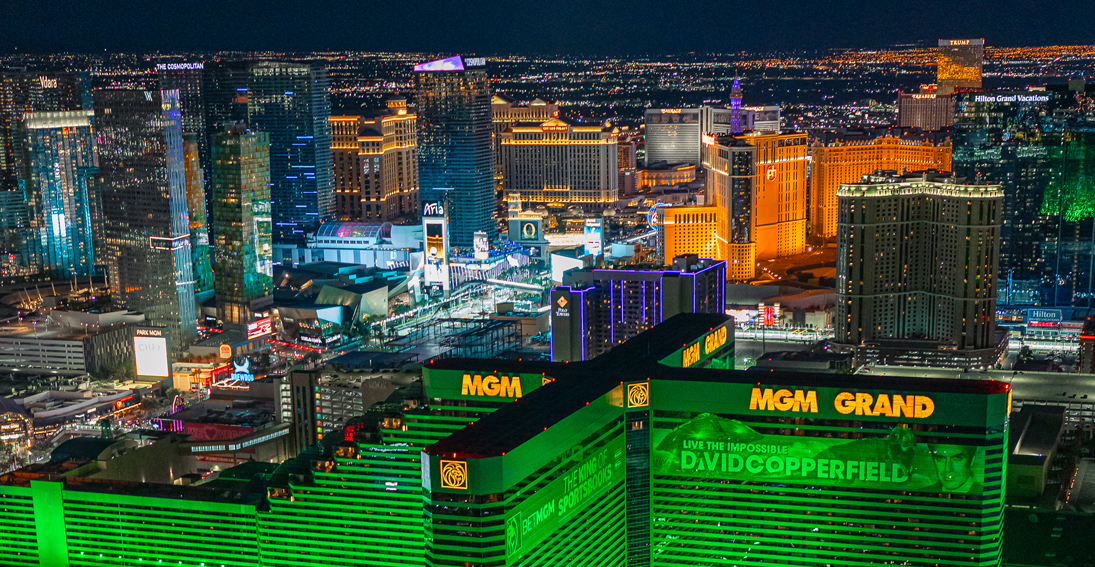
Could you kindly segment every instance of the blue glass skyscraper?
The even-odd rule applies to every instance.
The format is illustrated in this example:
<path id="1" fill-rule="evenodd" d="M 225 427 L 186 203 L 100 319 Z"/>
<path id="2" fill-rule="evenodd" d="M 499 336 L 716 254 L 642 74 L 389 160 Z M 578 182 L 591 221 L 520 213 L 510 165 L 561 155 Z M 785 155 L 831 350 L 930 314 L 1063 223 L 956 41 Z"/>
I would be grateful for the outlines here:
<path id="1" fill-rule="evenodd" d="M 180 113 L 177 90 L 149 91 L 129 89 L 103 89 L 95 92 L 94 100 L 100 159 L 102 209 L 109 280 L 116 304 L 144 313 L 149 323 L 166 327 L 173 355 L 178 356 L 195 340 L 197 332 L 195 299 Z"/>
<path id="2" fill-rule="evenodd" d="M 95 266 L 91 204 L 93 192 L 89 187 L 98 166 L 96 144 L 92 123 L 93 111 L 29 112 L 14 126 L 18 137 L 15 163 L 19 184 L 25 197 L 28 216 L 22 236 L 23 258 L 27 265 L 53 277 L 91 276 Z"/>
<path id="3" fill-rule="evenodd" d="M 328 120 L 330 109 L 327 70 L 317 64 L 293 62 L 260 62 L 250 66 L 248 101 L 248 123 L 254 130 L 268 133 L 270 140 L 270 176 L 274 243 L 302 240 L 306 230 L 333 216 L 335 207 L 333 169 Z"/>
<path id="4" fill-rule="evenodd" d="M 1092 109 L 1092 95 L 1082 87 L 1075 91 L 1062 85 L 1035 91 L 999 91 L 963 92 L 956 95 L 953 170 L 971 182 L 1001 184 L 1005 194 L 1001 234 L 998 304 L 1095 307 L 1095 146 L 1095 113 Z"/>
<path id="5" fill-rule="evenodd" d="M 495 221 L 494 160 L 492 148 L 492 112 L 489 79 L 483 58 L 455 57 L 415 65 L 417 92 L 417 130 L 420 203 L 448 202 L 450 241 L 455 246 L 472 246 L 474 232 L 483 231 L 493 240 L 498 230 Z"/>

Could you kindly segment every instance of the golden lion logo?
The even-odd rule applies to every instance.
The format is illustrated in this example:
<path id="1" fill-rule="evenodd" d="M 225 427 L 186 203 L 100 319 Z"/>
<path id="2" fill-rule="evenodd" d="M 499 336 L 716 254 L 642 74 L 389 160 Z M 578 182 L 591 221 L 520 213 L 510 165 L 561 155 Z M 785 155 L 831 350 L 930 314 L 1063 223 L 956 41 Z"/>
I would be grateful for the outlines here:
<path id="1" fill-rule="evenodd" d="M 457 489 L 464 490 L 468 489 L 467 463 L 463 461 L 454 461 L 440 460 L 441 467 L 440 471 L 441 475 L 441 487 L 448 489 Z"/>
<path id="2" fill-rule="evenodd" d="M 641 383 L 629 384 L 627 388 L 627 404 L 628 408 L 648 407 L 649 403 L 649 383 L 643 382 Z"/>

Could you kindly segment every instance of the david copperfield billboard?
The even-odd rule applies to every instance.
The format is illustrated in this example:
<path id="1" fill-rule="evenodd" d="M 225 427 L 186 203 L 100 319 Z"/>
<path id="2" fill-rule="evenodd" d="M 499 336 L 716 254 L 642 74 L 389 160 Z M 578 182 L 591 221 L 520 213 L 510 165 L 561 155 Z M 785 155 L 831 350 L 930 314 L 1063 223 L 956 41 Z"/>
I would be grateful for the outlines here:
<path id="1" fill-rule="evenodd" d="M 710 384 L 721 392 L 707 395 L 723 402 L 716 404 L 691 399 L 686 388 L 668 389 L 654 381 L 653 404 L 665 407 L 666 397 L 676 398 L 675 409 L 694 405 L 696 411 L 668 412 L 656 418 L 651 434 L 651 470 L 656 475 L 754 482 L 942 493 L 981 494 L 985 483 L 986 449 L 975 441 L 927 433 L 919 424 L 942 424 L 952 427 L 1004 420 L 1006 396 L 979 396 L 975 398 L 944 393 L 857 390 L 825 387 L 809 388 L 756 384 Z M 771 418 L 792 418 L 793 422 L 773 423 Z M 884 421 L 865 428 L 862 422 Z"/>
<path id="2" fill-rule="evenodd" d="M 691 419 L 670 430 L 655 430 L 653 436 L 653 474 L 701 477 L 732 480 L 914 491 L 981 494 L 984 480 L 984 448 L 964 445 L 917 443 L 912 429 L 903 425 L 895 425 L 881 437 L 858 439 L 839 439 L 798 435 L 773 435 L 760 433 L 742 421 L 705 413 Z"/>

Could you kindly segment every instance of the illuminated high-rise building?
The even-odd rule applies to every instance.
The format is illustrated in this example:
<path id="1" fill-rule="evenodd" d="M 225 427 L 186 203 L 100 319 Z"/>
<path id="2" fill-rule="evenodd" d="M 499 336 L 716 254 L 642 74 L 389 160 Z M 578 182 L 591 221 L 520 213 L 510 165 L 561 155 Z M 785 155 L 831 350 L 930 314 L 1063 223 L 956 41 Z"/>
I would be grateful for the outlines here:
<path id="1" fill-rule="evenodd" d="M 40 72 L 15 69 L 0 73 L 0 190 L 17 190 L 15 163 L 16 152 L 13 126 L 26 112 L 48 112 L 90 110 L 88 78 L 78 73 L 66 72 Z"/>
<path id="2" fill-rule="evenodd" d="M 491 101 L 493 132 L 493 144 L 495 155 L 495 170 L 496 182 L 500 183 L 503 174 L 502 157 L 500 142 L 502 133 L 512 126 L 518 123 L 544 122 L 553 118 L 559 117 L 559 109 L 558 105 L 539 98 L 534 99 L 526 105 L 518 105 L 510 98 L 500 94 L 494 94 Z"/>
<path id="3" fill-rule="evenodd" d="M 698 165 L 701 159 L 701 144 L 700 140 L 703 129 L 700 120 L 701 108 L 668 108 L 666 109 L 647 109 L 644 116 L 645 130 L 645 165 L 661 161 L 668 163 L 686 163 Z"/>
<path id="4" fill-rule="evenodd" d="M 416 212 L 418 204 L 418 190 L 416 128 L 416 115 L 408 109 L 404 97 L 394 97 L 388 100 L 388 107 L 372 117 L 350 116 L 332 116 L 329 120 L 331 129 L 333 168 L 336 187 L 336 215 L 342 221 L 387 221 Z"/>
<path id="5" fill-rule="evenodd" d="M 951 135 L 949 131 L 932 133 L 916 132 L 900 128 L 863 128 L 816 132 L 811 135 L 811 148 L 810 237 L 821 240 L 835 237 L 837 225 L 837 191 L 841 184 L 858 182 L 863 176 L 879 170 L 888 170 L 897 172 L 930 170 L 951 171 Z"/>
<path id="6" fill-rule="evenodd" d="M 213 277 L 210 261 L 210 247 L 206 209 L 205 173 L 200 164 L 201 145 L 198 140 L 205 138 L 203 135 L 188 132 L 183 134 L 183 146 L 185 179 L 188 208 L 189 227 L 195 290 L 195 294 L 213 289 Z"/>
<path id="7" fill-rule="evenodd" d="M 971 92 L 957 94 L 953 168 L 957 174 L 979 182 L 1002 185 L 1005 198 L 1002 215 L 999 303 L 1009 305 L 1026 305 L 1095 307 L 1095 275 L 1092 242 L 1095 238 L 1091 181 L 1095 176 L 1095 119 L 1086 97 L 1063 86 L 1036 90 Z"/>
<path id="8" fill-rule="evenodd" d="M 501 134 L 499 144 L 501 149 L 503 169 L 502 186 L 506 195 L 518 193 L 525 202 L 559 207 L 577 205 L 592 210 L 600 210 L 617 199 L 619 177 L 617 135 L 613 129 L 599 124 L 585 125 L 566 119 L 553 118 L 543 122 L 522 122 L 514 124 Z"/>
<path id="9" fill-rule="evenodd" d="M 180 355 L 196 338 L 196 311 L 181 124 L 177 90 L 99 89 L 94 94 L 95 125 L 98 131 L 98 141 L 106 262 L 114 300 L 119 306 L 144 313 L 149 324 L 166 327 L 173 356 Z"/>
<path id="10" fill-rule="evenodd" d="M 836 343 L 853 349 L 863 363 L 982 368 L 995 366 L 1006 352 L 1006 335 L 996 333 L 996 280 L 998 271 L 1003 192 L 998 185 L 970 185 L 948 173 L 928 172 L 898 174 L 879 171 L 854 184 L 842 184 L 838 190 L 837 285 L 837 308 L 834 320 Z"/>
<path id="11" fill-rule="evenodd" d="M 268 133 L 270 142 L 270 170 L 273 237 L 278 242 L 302 241 L 306 232 L 335 214 L 335 197 L 329 127 L 330 101 L 327 70 L 318 63 L 264 61 L 250 65 L 247 98 L 248 124 L 257 130 Z"/>
<path id="12" fill-rule="evenodd" d="M 588 268 L 568 270 L 564 275 L 563 284 L 551 291 L 551 355 L 554 362 L 574 362 L 588 360 L 605 353 L 645 331 L 680 313 L 721 313 L 725 308 L 725 262 L 704 258 L 689 254 L 670 259 L 664 268 L 641 267 L 625 270 Z"/>
<path id="13" fill-rule="evenodd" d="M 205 63 L 201 61 L 183 62 L 160 63 L 155 66 L 160 90 L 178 89 L 183 132 L 198 134 L 193 140 L 197 145 L 197 153 L 199 166 L 204 174 L 209 174 L 209 150 L 206 135 L 207 128 L 206 121 Z"/>
<path id="14" fill-rule="evenodd" d="M 637 191 L 637 140 L 627 132 L 618 134 L 617 141 L 618 194 L 622 197 L 632 195 Z"/>
<path id="15" fill-rule="evenodd" d="M 92 188 L 98 168 L 98 160 L 92 110 L 81 111 L 29 112 L 15 122 L 13 130 L 17 138 L 15 160 L 18 184 L 26 201 L 27 221 L 22 234 L 23 259 L 27 266 L 51 277 L 62 278 L 93 275 L 95 270 L 94 231 L 92 220 L 92 202 L 96 194 Z"/>
<path id="16" fill-rule="evenodd" d="M 733 281 L 744 281 L 754 278 L 756 270 L 755 212 L 756 202 L 755 188 L 756 181 L 756 147 L 740 138 L 730 135 L 717 138 L 707 138 L 704 166 L 707 170 L 706 191 L 706 201 L 714 210 L 717 222 L 716 239 L 723 251 L 720 256 L 726 263 L 726 277 Z M 685 245 L 688 240 L 664 244 L 666 249 L 672 248 L 678 252 L 700 253 Z M 697 246 L 707 246 L 701 242 L 692 240 Z"/>
<path id="17" fill-rule="evenodd" d="M 806 186 L 807 134 L 796 132 L 772 133 L 756 132 L 738 135 L 705 136 L 708 200 L 721 210 L 724 220 L 719 236 L 731 248 L 723 257 L 728 262 L 728 276 L 736 280 L 753 278 L 752 266 L 755 262 L 806 252 L 806 213 L 807 195 Z"/>
<path id="18" fill-rule="evenodd" d="M 954 122 L 955 102 L 953 94 L 949 95 L 938 94 L 936 85 L 922 85 L 919 93 L 907 93 L 898 91 L 897 127 L 917 128 L 926 131 L 938 130 L 951 126 Z"/>
<path id="19" fill-rule="evenodd" d="M 226 323 L 245 325 L 262 316 L 272 303 L 272 267 L 270 165 L 270 136 L 264 132 L 254 132 L 239 124 L 226 131 L 214 136 L 212 149 L 213 221 L 215 232 L 213 264 L 215 275 L 214 285 L 218 319 Z"/>
<path id="20" fill-rule="evenodd" d="M 451 244 L 458 246 L 472 246 L 474 232 L 486 232 L 490 241 L 496 237 L 495 157 L 491 147 L 493 129 L 489 78 L 484 58 L 457 56 L 415 65 L 419 191 L 420 203 L 447 203 Z"/>
<path id="21" fill-rule="evenodd" d="M 940 94 L 947 95 L 954 93 L 956 89 L 980 89 L 982 84 L 982 70 L 984 46 L 984 38 L 972 39 L 939 40 L 937 60 L 937 81 Z"/>
<path id="22" fill-rule="evenodd" d="M 749 107 L 740 105 L 742 95 L 739 82 L 735 81 L 735 89 L 731 91 L 731 108 L 706 106 L 691 108 L 646 109 L 644 117 L 646 138 L 646 152 L 645 163 L 649 166 L 656 162 L 702 164 L 705 158 L 702 135 L 735 134 L 745 132 L 780 132 L 780 106 Z"/>
<path id="23" fill-rule="evenodd" d="M 658 207 L 656 211 L 659 245 L 663 258 L 669 259 L 686 254 L 695 254 L 701 257 L 722 260 L 727 247 L 720 242 L 720 220 L 724 217 L 713 204 L 701 206 L 684 206 Z"/>

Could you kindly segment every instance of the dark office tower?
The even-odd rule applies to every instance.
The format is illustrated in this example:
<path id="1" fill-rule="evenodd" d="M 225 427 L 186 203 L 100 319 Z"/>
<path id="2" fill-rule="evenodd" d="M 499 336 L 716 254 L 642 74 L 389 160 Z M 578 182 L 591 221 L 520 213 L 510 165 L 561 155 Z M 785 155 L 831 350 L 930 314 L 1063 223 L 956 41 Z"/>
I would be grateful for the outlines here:
<path id="1" fill-rule="evenodd" d="M 212 143 L 213 220 L 215 231 L 214 250 L 215 293 L 218 318 L 225 323 L 247 325 L 272 304 L 272 265 L 270 175 L 270 136 L 265 132 L 252 132 L 242 125 L 235 125 L 231 130 L 214 136 Z"/>
<path id="2" fill-rule="evenodd" d="M 419 64 L 414 67 L 417 88 L 419 193 L 420 203 L 448 202 L 451 244 L 458 246 L 472 246 L 474 232 L 484 231 L 491 240 L 496 236 L 494 181 L 494 160 L 492 152 L 492 109 L 488 75 L 483 58 L 454 56 L 450 58 Z"/>
<path id="3" fill-rule="evenodd" d="M 273 219 L 273 237 L 276 242 L 301 241 L 306 231 L 333 216 L 335 205 L 329 125 L 330 106 L 327 70 L 317 64 L 290 62 L 260 62 L 250 67 L 248 101 L 248 121 L 252 128 L 269 134 L 271 196 Z"/>
<path id="4" fill-rule="evenodd" d="M 15 151 L 12 128 L 14 122 L 27 112 L 71 111 L 85 109 L 83 92 L 86 86 L 82 77 L 76 73 L 46 72 L 30 72 L 17 70 L 4 72 L 0 78 L 0 190 L 16 190 Z"/>
<path id="5" fill-rule="evenodd" d="M 198 156 L 201 169 L 205 172 L 209 172 L 209 150 L 206 137 L 206 118 L 204 84 L 204 62 L 177 62 L 156 64 L 156 69 L 160 90 L 178 89 L 179 93 L 179 100 L 182 119 L 182 131 L 200 134 L 195 140 L 198 145 Z"/>
<path id="6" fill-rule="evenodd" d="M 956 89 L 981 89 L 984 39 L 981 39 L 939 40 L 937 60 L 937 82 L 940 94 L 947 95 L 954 93 Z"/>
<path id="7" fill-rule="evenodd" d="M 187 205 L 181 125 L 177 90 L 151 91 L 124 89 L 103 89 L 95 92 L 94 101 L 100 155 L 101 195 L 109 281 L 117 304 L 144 313 L 149 323 L 166 327 L 173 357 L 181 355 L 196 337 L 196 315 Z"/>
<path id="8" fill-rule="evenodd" d="M 22 233 L 23 262 L 31 269 L 57 278 L 93 275 L 95 263 L 91 202 L 94 194 L 90 189 L 98 163 L 92 111 L 42 112 L 26 113 L 13 127 L 17 139 L 15 161 L 19 185 L 26 200 L 27 223 Z"/>
<path id="9" fill-rule="evenodd" d="M 245 61 L 232 61 L 228 62 L 208 62 L 203 70 L 203 80 L 202 87 L 205 100 L 205 133 L 207 141 L 211 143 L 212 138 L 237 123 L 246 122 L 251 62 Z M 206 174 L 211 175 L 210 168 Z"/>
<path id="10" fill-rule="evenodd" d="M 212 289 L 213 279 L 210 263 L 210 251 L 206 209 L 205 173 L 200 164 L 200 140 L 203 136 L 189 132 L 183 134 L 183 149 L 186 192 L 188 207 L 189 228 L 195 288 L 195 293 L 201 293 Z"/>
<path id="11" fill-rule="evenodd" d="M 838 191 L 835 342 L 855 351 L 860 363 L 987 368 L 996 365 L 1007 352 L 1006 334 L 996 332 L 996 286 L 1003 193 L 999 185 L 970 184 L 947 173 L 930 172 L 910 173 L 876 172 L 853 184 L 842 184 Z"/>

